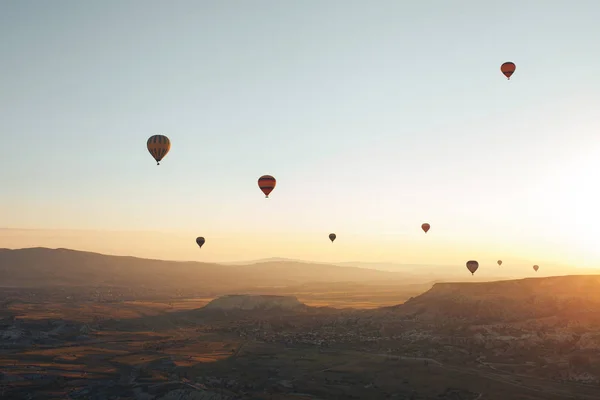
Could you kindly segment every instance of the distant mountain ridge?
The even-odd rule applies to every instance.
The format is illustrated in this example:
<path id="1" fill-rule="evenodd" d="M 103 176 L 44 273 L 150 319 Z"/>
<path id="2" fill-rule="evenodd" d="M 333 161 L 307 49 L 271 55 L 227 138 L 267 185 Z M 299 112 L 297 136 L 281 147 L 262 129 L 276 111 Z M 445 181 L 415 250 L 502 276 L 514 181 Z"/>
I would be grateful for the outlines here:
<path id="1" fill-rule="evenodd" d="M 320 262 L 318 264 L 347 267 L 352 267 L 399 273 L 403 274 L 408 278 L 417 279 L 421 282 L 428 280 L 441 280 L 446 281 L 464 278 L 463 264 L 420 264 L 410 263 L 388 262 L 341 261 L 343 262 Z M 507 261 L 502 266 L 498 266 L 495 260 L 480 261 L 480 267 L 475 276 L 467 279 L 477 281 L 491 281 L 523 278 L 529 276 L 540 276 L 578 274 L 600 274 L 600 269 L 571 267 L 572 266 L 549 265 L 542 263 L 540 271 L 536 274 L 532 269 L 533 263 L 525 260 Z M 259 263 L 279 261 L 286 262 L 304 263 L 309 264 L 314 262 L 302 260 L 277 257 L 249 261 L 244 261 L 220 263 L 224 265 L 251 265 Z"/>
<path id="2" fill-rule="evenodd" d="M 256 259 L 258 260 L 241 261 L 219 262 L 219 264 L 224 265 L 250 265 L 269 262 L 292 262 L 305 263 L 309 263 L 309 261 L 279 257 L 270 257 L 272 258 Z M 328 262 L 323 264 L 329 264 Z"/>
<path id="3" fill-rule="evenodd" d="M 422 264 L 407 264 L 383 262 L 369 262 L 352 261 L 348 262 L 319 262 L 319 264 L 361 268 L 372 269 L 394 272 L 394 268 L 397 270 L 405 270 L 416 269 L 425 267 L 448 268 L 453 267 L 452 265 Z M 262 259 L 243 261 L 220 262 L 219 264 L 226 265 L 250 265 L 268 262 L 285 262 L 308 263 L 315 263 L 312 261 L 279 257 L 271 257 Z"/>
<path id="4" fill-rule="evenodd" d="M 250 287 L 281 287 L 308 284 L 329 284 L 335 282 L 348 282 L 407 285 L 454 280 L 486 281 L 511 278 L 496 275 L 505 267 L 482 265 L 474 277 L 462 266 L 426 266 L 408 265 L 401 271 L 387 271 L 356 266 L 293 260 L 278 258 L 242 265 L 231 265 L 187 261 L 170 261 L 110 255 L 61 248 L 55 249 L 35 247 L 22 249 L 0 249 L 0 286 L 12 287 L 79 286 L 129 286 L 213 290 L 219 293 L 241 291 Z M 536 276 L 532 269 L 527 268 L 523 274 Z"/>
<path id="5" fill-rule="evenodd" d="M 146 259 L 127 256 L 116 256 L 65 249 L 28 248 L 15 250 L 5 249 L 0 250 L 0 286 L 20 286 L 31 287 L 71 285 L 157 286 L 164 287 L 202 287 L 214 289 L 230 290 L 252 286 L 276 286 L 318 282 L 404 282 L 404 277 L 397 273 L 353 267 L 345 267 L 325 264 L 293 262 L 265 262 L 248 265 L 225 265 L 212 263 L 169 261 Z"/>

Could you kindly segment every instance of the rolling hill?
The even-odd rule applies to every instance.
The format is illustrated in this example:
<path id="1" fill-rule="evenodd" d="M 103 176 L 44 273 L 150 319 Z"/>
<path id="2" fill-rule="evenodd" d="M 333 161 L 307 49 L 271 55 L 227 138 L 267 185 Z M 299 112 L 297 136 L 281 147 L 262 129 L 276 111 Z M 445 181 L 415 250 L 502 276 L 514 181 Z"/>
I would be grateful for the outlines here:
<path id="1" fill-rule="evenodd" d="M 542 276 L 577 275 L 600 274 L 600 268 L 582 267 L 543 262 L 538 272 L 534 272 L 532 268 L 534 261 L 519 259 L 505 260 L 502 266 L 498 266 L 495 259 L 488 260 L 480 260 L 480 267 L 475 276 L 468 277 L 465 273 L 464 264 L 422 264 L 390 262 L 370 262 L 358 261 L 332 262 L 318 263 L 324 265 L 359 268 L 401 273 L 407 282 L 416 283 L 422 283 L 428 281 L 454 281 L 462 279 L 479 282 Z M 246 265 L 269 262 L 312 263 L 308 261 L 274 257 L 260 260 L 219 263 L 225 265 Z"/>
<path id="2" fill-rule="evenodd" d="M 346 267 L 323 264 L 285 261 L 262 262 L 249 265 L 226 265 L 207 263 L 154 260 L 123 256 L 115 256 L 65 249 L 28 248 L 12 250 L 0 248 L 0 286 L 9 287 L 78 286 L 127 286 L 199 288 L 232 290 L 249 287 L 296 285 L 306 283 L 352 282 L 377 282 L 382 283 L 403 282 L 403 274 L 353 267 Z"/>

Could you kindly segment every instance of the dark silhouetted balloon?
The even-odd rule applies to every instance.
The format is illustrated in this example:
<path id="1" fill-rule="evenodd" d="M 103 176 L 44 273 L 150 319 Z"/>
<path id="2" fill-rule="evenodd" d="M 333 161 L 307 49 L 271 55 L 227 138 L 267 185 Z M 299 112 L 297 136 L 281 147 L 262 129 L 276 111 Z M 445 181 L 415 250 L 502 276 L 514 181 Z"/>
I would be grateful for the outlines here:
<path id="1" fill-rule="evenodd" d="M 263 175 L 258 179 L 258 183 L 259 187 L 263 193 L 264 193 L 266 198 L 268 198 L 270 193 L 272 192 L 276 185 L 276 180 L 273 176 L 267 175 Z"/>
<path id="2" fill-rule="evenodd" d="M 201 248 L 204 244 L 205 242 L 205 238 L 203 237 L 197 237 L 196 241 L 197 245 Z"/>
<path id="3" fill-rule="evenodd" d="M 330 238 L 331 242 L 335 242 L 334 241 L 336 238 L 336 234 L 334 233 L 330 233 L 329 236 L 329 240 Z"/>
<path id="4" fill-rule="evenodd" d="M 421 227 L 424 232 L 426 233 L 428 232 L 430 228 L 430 224 L 428 223 L 423 223 Z"/>
<path id="5" fill-rule="evenodd" d="M 467 262 L 466 265 L 468 269 L 472 274 L 472 275 L 475 273 L 479 266 L 478 262 L 473 260 L 471 260 Z"/>
<path id="6" fill-rule="evenodd" d="M 536 272 L 538 271 L 539 267 L 538 265 L 534 265 L 533 268 Z"/>
<path id="7" fill-rule="evenodd" d="M 160 162 L 166 155 L 169 152 L 171 145 L 169 138 L 163 135 L 154 135 L 149 138 L 147 142 L 147 148 L 150 153 L 157 162 L 157 165 L 160 165 Z"/>
<path id="8" fill-rule="evenodd" d="M 498 260 L 497 263 L 500 267 L 502 264 L 502 260 Z"/>
<path id="9" fill-rule="evenodd" d="M 512 62 L 506 62 L 501 65 L 501 71 L 510 81 L 510 78 L 515 71 L 516 69 L 516 65 Z"/>

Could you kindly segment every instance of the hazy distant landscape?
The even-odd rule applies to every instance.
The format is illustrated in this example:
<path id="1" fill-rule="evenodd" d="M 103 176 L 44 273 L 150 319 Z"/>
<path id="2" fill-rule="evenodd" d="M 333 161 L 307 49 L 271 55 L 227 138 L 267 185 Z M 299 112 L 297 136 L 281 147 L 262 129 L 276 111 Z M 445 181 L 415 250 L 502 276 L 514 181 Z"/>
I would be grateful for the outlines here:
<path id="1" fill-rule="evenodd" d="M 539 399 L 598 399 L 600 391 L 600 275 L 547 277 L 491 282 L 405 282 L 403 273 L 277 260 L 244 265 L 185 263 L 112 256 L 62 249 L 32 248 L 0 251 L 0 345 L 1 393 L 8 398 L 27 398 L 27 392 L 40 399 L 335 399 L 339 398 L 398 399 Z"/>
<path id="2" fill-rule="evenodd" d="M 395 271 L 381 270 L 386 266 L 379 263 L 351 263 L 329 264 L 284 259 L 280 258 L 254 261 L 247 263 L 230 263 L 224 264 L 155 260 L 121 256 L 113 256 L 67 249 L 27 248 L 13 250 L 0 248 L 0 271 L 3 287 L 109 287 L 135 289 L 137 297 L 143 295 L 168 298 L 172 296 L 210 298 L 235 293 L 291 295 L 310 305 L 335 307 L 372 308 L 398 304 L 429 289 L 435 283 L 453 281 L 486 281 L 536 275 L 529 266 L 524 267 L 484 265 L 478 273 L 491 269 L 497 271 L 497 277 L 471 275 L 462 265 L 448 266 L 395 264 Z M 594 270 L 571 268 L 573 274 L 594 273 Z M 562 274 L 569 274 L 567 268 Z"/>

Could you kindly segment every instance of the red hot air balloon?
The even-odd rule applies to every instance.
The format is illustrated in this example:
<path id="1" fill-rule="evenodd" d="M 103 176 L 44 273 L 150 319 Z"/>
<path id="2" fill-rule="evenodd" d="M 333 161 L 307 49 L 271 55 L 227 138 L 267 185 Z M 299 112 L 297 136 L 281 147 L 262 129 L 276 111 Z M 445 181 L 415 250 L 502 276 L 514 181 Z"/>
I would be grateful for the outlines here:
<path id="1" fill-rule="evenodd" d="M 258 185 L 260 189 L 265 195 L 266 198 L 268 198 L 270 193 L 272 192 L 276 185 L 276 180 L 273 176 L 267 175 L 262 175 L 258 180 Z"/>
<path id="2" fill-rule="evenodd" d="M 467 262 L 466 265 L 469 271 L 474 275 L 479 266 L 478 262 L 473 260 L 471 260 Z"/>
<path id="3" fill-rule="evenodd" d="M 421 227 L 422 227 L 422 229 L 426 234 L 430 228 L 430 224 L 428 223 L 423 223 Z"/>
<path id="4" fill-rule="evenodd" d="M 515 71 L 516 69 L 516 65 L 512 62 L 506 62 L 501 65 L 501 71 L 510 81 L 510 78 Z"/>

